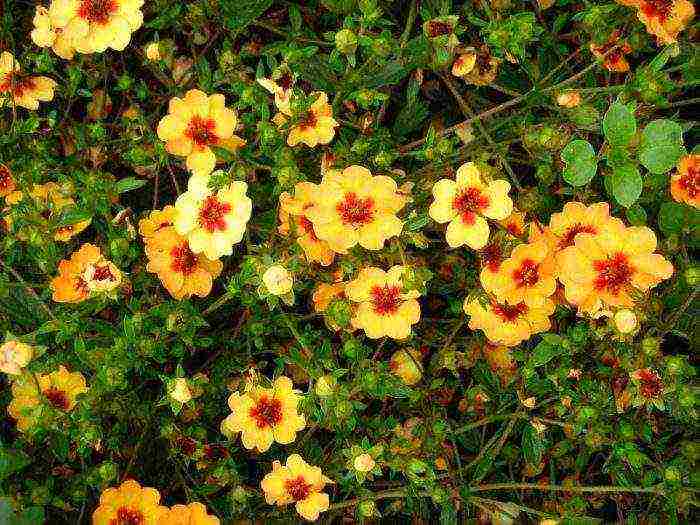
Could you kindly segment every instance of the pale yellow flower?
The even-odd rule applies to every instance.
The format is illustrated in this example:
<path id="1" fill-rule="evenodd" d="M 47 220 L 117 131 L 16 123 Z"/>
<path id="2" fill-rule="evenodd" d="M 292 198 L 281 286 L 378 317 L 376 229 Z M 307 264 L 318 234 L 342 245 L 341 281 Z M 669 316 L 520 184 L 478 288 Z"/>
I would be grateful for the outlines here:
<path id="1" fill-rule="evenodd" d="M 275 265 L 268 268 L 263 275 L 262 279 L 265 287 L 270 294 L 278 296 L 282 296 L 287 294 L 292 291 L 293 283 L 293 278 L 290 272 L 284 267 L 279 265 Z"/>

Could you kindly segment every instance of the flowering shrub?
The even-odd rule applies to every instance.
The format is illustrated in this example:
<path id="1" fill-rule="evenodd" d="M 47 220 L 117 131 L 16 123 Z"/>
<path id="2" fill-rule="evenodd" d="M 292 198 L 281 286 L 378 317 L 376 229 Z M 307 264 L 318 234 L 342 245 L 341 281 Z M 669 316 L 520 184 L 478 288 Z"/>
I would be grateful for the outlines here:
<path id="1" fill-rule="evenodd" d="M 364 520 L 501 523 L 692 522 L 697 484 L 698 453 L 693 351 L 698 342 L 697 323 L 700 178 L 696 130 L 698 54 L 694 3 L 684 0 L 548 1 L 352 0 L 41 0 L 36 3 L 9 0 L 3 5 L 0 47 L 0 366 L 0 524 L 167 525 L 286 521 L 358 522 Z"/>

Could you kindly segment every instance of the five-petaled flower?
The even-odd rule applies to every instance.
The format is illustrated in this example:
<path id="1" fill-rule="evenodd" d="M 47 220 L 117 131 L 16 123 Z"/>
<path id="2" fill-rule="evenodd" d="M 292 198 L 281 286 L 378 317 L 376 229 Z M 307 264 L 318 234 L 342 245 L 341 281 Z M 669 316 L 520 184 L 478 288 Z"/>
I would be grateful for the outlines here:
<path id="1" fill-rule="evenodd" d="M 320 144 L 322 145 L 330 143 L 335 135 L 335 129 L 338 125 L 337 121 L 333 118 L 332 109 L 328 103 L 328 99 L 326 94 L 322 92 L 312 93 L 311 97 L 315 97 L 314 101 L 301 115 L 295 115 L 295 119 L 292 124 L 287 140 L 288 146 L 294 146 L 300 143 L 303 143 L 310 147 L 314 147 Z M 288 116 L 292 116 L 289 104 L 286 106 L 278 107 L 283 115 L 287 109 Z"/>
<path id="2" fill-rule="evenodd" d="M 135 480 L 126 480 L 120 486 L 107 488 L 101 494 L 99 504 L 93 514 L 93 525 L 161 525 L 165 523 L 161 518 L 165 518 L 168 509 L 160 504 L 160 494 L 155 488 L 143 487 Z"/>
<path id="3" fill-rule="evenodd" d="M 48 77 L 40 76 L 29 76 L 21 74 L 21 67 L 10 52 L 4 51 L 0 56 L 0 108 L 6 105 L 23 107 L 30 110 L 37 110 L 40 102 L 44 102 L 53 100 L 56 82 Z M 3 188 L 0 184 L 0 192 Z"/>
<path id="4" fill-rule="evenodd" d="M 676 42 L 679 33 L 686 28 L 695 15 L 695 8 L 692 2 L 688 0 L 617 0 L 621 4 L 636 8 L 638 18 L 645 26 L 648 32 L 656 37 L 659 45 L 667 45 Z"/>
<path id="5" fill-rule="evenodd" d="M 209 514 L 206 507 L 202 503 L 194 502 L 187 505 L 177 504 L 169 508 L 163 510 L 158 521 L 158 525 L 220 525 L 220 520 L 215 516 Z"/>
<path id="6" fill-rule="evenodd" d="M 676 172 L 671 176 L 670 191 L 672 196 L 675 201 L 687 204 L 696 208 L 700 208 L 700 154 L 689 154 L 680 159 Z"/>
<path id="7" fill-rule="evenodd" d="M 51 281 L 51 287 L 53 291 L 53 300 L 57 302 L 77 303 L 85 300 L 94 294 L 104 294 L 111 295 L 122 282 L 122 274 L 113 263 L 103 257 L 99 248 L 86 242 L 78 251 L 73 253 L 69 260 L 63 260 L 58 264 L 59 275 Z"/>

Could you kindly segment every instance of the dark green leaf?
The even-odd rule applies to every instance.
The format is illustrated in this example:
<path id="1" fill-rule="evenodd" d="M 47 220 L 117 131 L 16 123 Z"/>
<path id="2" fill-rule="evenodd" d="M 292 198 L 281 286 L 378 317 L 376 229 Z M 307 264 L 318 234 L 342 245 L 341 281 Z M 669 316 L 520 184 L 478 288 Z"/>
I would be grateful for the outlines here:
<path id="1" fill-rule="evenodd" d="M 630 142 L 636 132 L 636 120 L 632 111 L 625 105 L 616 101 L 610 107 L 606 113 L 603 120 L 603 132 L 608 142 L 613 145 L 624 146 Z"/>
<path id="2" fill-rule="evenodd" d="M 680 125 L 670 120 L 663 119 L 653 121 L 646 126 L 642 133 L 639 150 L 639 160 L 649 171 L 655 174 L 665 173 L 674 167 L 685 151 L 683 146 L 682 129 Z"/>
<path id="3" fill-rule="evenodd" d="M 142 179 L 137 179 L 133 177 L 126 177 L 128 178 L 120 179 L 116 184 L 116 189 L 117 193 L 122 193 L 134 190 L 139 188 L 147 184 L 147 181 Z"/>

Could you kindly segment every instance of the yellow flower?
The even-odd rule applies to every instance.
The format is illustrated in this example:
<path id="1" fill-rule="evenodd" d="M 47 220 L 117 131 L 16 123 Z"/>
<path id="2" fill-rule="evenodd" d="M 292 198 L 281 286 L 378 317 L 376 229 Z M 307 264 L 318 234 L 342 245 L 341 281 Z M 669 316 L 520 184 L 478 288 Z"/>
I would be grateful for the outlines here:
<path id="1" fill-rule="evenodd" d="M 79 372 L 71 373 L 63 366 L 59 366 L 59 369 L 48 374 L 25 374 L 19 377 L 12 385 L 12 393 L 13 397 L 8 407 L 8 414 L 16 420 L 18 429 L 23 432 L 34 426 L 49 414 L 44 411 L 50 407 L 61 412 L 69 412 L 75 407 L 77 395 L 87 392 L 85 378 Z"/>
<path id="2" fill-rule="evenodd" d="M 30 110 L 38 110 L 40 101 L 44 102 L 53 100 L 56 82 L 48 77 L 40 76 L 26 76 L 20 74 L 20 66 L 11 53 L 4 51 L 0 56 L 0 108 L 8 104 L 23 107 Z"/>
<path id="3" fill-rule="evenodd" d="M 110 48 L 121 52 L 128 45 L 132 33 L 143 24 L 143 15 L 141 10 L 144 0 L 53 0 L 48 11 L 50 27 L 60 31 L 61 38 L 65 38 L 67 43 L 63 45 L 65 51 L 71 48 L 80 53 L 101 53 Z M 40 20 L 38 38 L 45 43 L 51 41 L 45 18 Z"/>
<path id="4" fill-rule="evenodd" d="M 452 248 L 467 245 L 473 249 L 482 249 L 489 241 L 489 228 L 486 218 L 503 220 L 511 214 L 513 207 L 512 200 L 507 196 L 511 186 L 506 180 L 495 180 L 487 183 L 483 181 L 477 167 L 471 162 L 462 165 L 457 171 L 456 180 L 441 179 L 433 186 L 432 191 L 434 199 L 429 209 L 429 216 L 439 223 L 449 223 L 446 232 L 446 240 Z"/>
<path id="5" fill-rule="evenodd" d="M 238 123 L 236 112 L 226 107 L 224 95 L 216 94 L 209 96 L 199 90 L 194 89 L 187 92 L 183 98 L 174 97 L 170 101 L 168 114 L 160 120 L 157 129 L 158 138 L 166 142 L 166 150 L 173 155 L 186 157 L 186 167 L 196 175 L 207 175 L 215 168 L 216 157 L 211 147 L 217 147 L 235 151 L 246 143 L 233 133 Z"/>
<path id="6" fill-rule="evenodd" d="M 632 307 L 634 303 L 632 295 L 635 290 L 643 292 L 655 286 L 663 280 L 670 278 L 673 273 L 673 265 L 661 255 L 653 253 L 656 249 L 656 238 L 654 232 L 646 227 L 626 227 L 620 220 L 612 220 L 603 226 L 598 234 L 582 233 L 575 237 L 574 245 L 565 249 L 558 254 L 559 279 L 564 285 L 566 299 L 585 313 L 594 314 L 604 307 Z"/>
<path id="7" fill-rule="evenodd" d="M 160 505 L 160 494 L 155 488 L 143 487 L 135 480 L 126 480 L 118 487 L 107 488 L 101 493 L 99 505 L 93 513 L 92 525 L 118 525 L 127 524 L 150 525 L 159 525 L 163 523 L 160 519 L 168 509 Z"/>
<path id="8" fill-rule="evenodd" d="M 293 277 L 287 269 L 279 265 L 275 265 L 268 268 L 264 273 L 262 279 L 264 286 L 271 295 L 282 296 L 287 294 L 292 291 L 293 283 Z"/>
<path id="9" fill-rule="evenodd" d="M 174 225 L 176 232 L 186 238 L 192 251 L 196 254 L 202 253 L 209 259 L 213 261 L 224 255 L 230 255 L 234 244 L 239 243 L 242 239 L 252 211 L 252 201 L 246 196 L 247 184 L 241 181 L 235 181 L 215 192 L 209 189 L 208 184 L 212 174 L 191 177 L 188 186 L 188 191 L 178 197 L 175 204 L 176 211 Z"/>
<path id="10" fill-rule="evenodd" d="M 700 154 L 690 154 L 683 157 L 678 164 L 676 173 L 671 178 L 670 189 L 672 197 L 675 201 L 687 204 L 696 208 L 700 208 Z M 0 193 L 2 184 L 0 182 Z"/>
<path id="11" fill-rule="evenodd" d="M 220 525 L 220 520 L 216 517 L 208 514 L 206 507 L 202 504 L 197 502 L 193 502 L 188 505 L 184 505 L 178 504 L 164 510 L 160 516 L 158 523 L 160 525 Z"/>
<path id="12" fill-rule="evenodd" d="M 145 48 L 145 54 L 147 59 L 151 61 L 158 61 L 162 59 L 161 54 L 159 48 L 159 42 L 152 42 L 147 44 Z"/>
<path id="13" fill-rule="evenodd" d="M 163 210 L 152 210 L 147 217 L 139 221 L 139 232 L 145 239 L 153 236 L 160 230 L 173 225 L 175 216 L 175 208 L 170 205 L 166 205 Z"/>
<path id="14" fill-rule="evenodd" d="M 526 214 L 524 212 L 520 212 L 514 209 L 509 216 L 502 220 L 498 220 L 498 224 L 504 228 L 511 236 L 518 237 L 523 237 L 526 231 L 525 222 L 525 218 Z"/>
<path id="15" fill-rule="evenodd" d="M 176 299 L 188 298 L 193 295 L 204 297 L 210 293 L 214 279 L 220 275 L 223 265 L 220 261 L 209 259 L 203 255 L 193 253 L 185 237 L 178 234 L 172 226 L 165 226 L 149 237 L 145 237 L 145 251 L 148 258 L 147 271 L 156 273 L 168 292 Z M 139 228 L 143 231 L 149 231 L 150 225 L 142 221 Z"/>
<path id="16" fill-rule="evenodd" d="M 291 74 L 287 72 L 276 81 L 268 78 L 257 78 L 258 85 L 259 84 L 269 92 L 274 95 L 275 105 L 282 114 L 287 115 L 291 115 L 290 101 L 292 92 L 293 78 Z"/>
<path id="17" fill-rule="evenodd" d="M 466 75 L 472 71 L 476 65 L 477 55 L 475 52 L 467 52 L 459 55 L 455 60 L 452 67 L 452 74 L 458 77 L 462 77 Z"/>
<path id="18" fill-rule="evenodd" d="M 465 300 L 464 307 L 465 313 L 470 316 L 469 326 L 470 330 L 482 330 L 490 342 L 496 345 L 503 345 L 508 347 L 515 346 L 528 339 L 535 334 L 546 331 L 550 328 L 550 317 L 554 310 L 555 306 L 551 300 L 545 299 L 539 305 L 529 306 L 523 302 L 513 305 L 492 301 L 484 305 L 480 299 L 475 298 L 471 300 Z"/>
<path id="19" fill-rule="evenodd" d="M 69 33 L 66 33 L 63 28 L 55 26 L 50 13 L 48 9 L 42 6 L 37 6 L 33 22 L 34 27 L 30 36 L 34 43 L 40 47 L 51 47 L 58 56 L 67 60 L 72 59 L 75 53 L 75 49 L 71 41 Z"/>
<path id="20" fill-rule="evenodd" d="M 396 213 L 403 208 L 406 202 L 406 197 L 398 193 L 395 181 L 388 176 L 373 176 L 369 170 L 360 166 L 349 166 L 342 171 L 336 170 L 327 170 L 318 189 L 319 200 L 316 205 L 307 210 L 306 215 L 311 221 L 317 237 L 327 242 L 331 250 L 337 253 L 347 253 L 349 249 L 358 244 L 367 249 L 374 250 L 382 249 L 386 240 L 401 233 L 403 226 L 402 221 L 396 217 Z"/>
<path id="21" fill-rule="evenodd" d="M 116 289 L 122 282 L 122 274 L 113 264 L 102 256 L 99 248 L 86 242 L 77 252 L 72 253 L 70 260 L 63 260 L 58 264 L 59 275 L 51 281 L 51 287 L 53 291 L 53 301 L 60 302 L 78 303 L 88 298 L 93 293 L 109 293 Z"/>
<path id="22" fill-rule="evenodd" d="M 280 195 L 279 200 L 280 204 L 279 213 L 280 224 L 278 231 L 284 235 L 289 235 L 291 223 L 294 224 L 297 242 L 302 248 L 309 262 L 318 262 L 323 266 L 329 266 L 333 261 L 336 252 L 332 251 L 327 242 L 319 239 L 316 235 L 313 225 L 308 216 L 309 210 L 316 206 L 322 199 L 318 193 L 318 185 L 307 182 L 296 183 L 293 197 L 285 192 Z"/>
<path id="23" fill-rule="evenodd" d="M 567 108 L 572 108 L 580 105 L 581 101 L 581 96 L 579 92 L 575 91 L 569 91 L 560 94 L 557 96 L 556 101 L 558 105 Z"/>
<path id="24" fill-rule="evenodd" d="M 287 140 L 288 146 L 294 146 L 300 143 L 303 143 L 310 147 L 314 147 L 320 144 L 327 144 L 331 142 L 335 134 L 335 129 L 338 125 L 332 115 L 332 109 L 325 93 L 321 92 L 311 95 L 316 97 L 315 101 L 304 114 L 300 116 L 297 122 L 290 130 Z"/>
<path id="25" fill-rule="evenodd" d="M 169 397 L 178 402 L 184 404 L 190 401 L 193 397 L 187 379 L 183 377 L 177 378 L 169 382 L 167 388 Z"/>
<path id="26" fill-rule="evenodd" d="M 2 198 L 13 193 L 16 187 L 14 179 L 11 172 L 9 168 L 3 164 L 0 163 L 0 198 Z"/>
<path id="27" fill-rule="evenodd" d="M 502 262 L 495 276 L 485 283 L 487 291 L 495 295 L 500 303 L 507 303 L 514 306 L 524 301 L 528 306 L 540 305 L 555 292 L 557 286 L 554 273 L 555 267 L 555 260 L 551 253 L 548 242 L 544 239 L 537 241 L 519 245 L 514 248 L 509 258 Z"/>
<path id="28" fill-rule="evenodd" d="M 274 381 L 272 388 L 266 388 L 252 384 L 248 384 L 243 396 L 236 392 L 229 397 L 228 403 L 232 413 L 222 422 L 221 427 L 222 432 L 229 437 L 240 432 L 243 445 L 248 449 L 256 448 L 260 452 L 264 452 L 269 449 L 273 441 L 283 444 L 289 444 L 295 440 L 297 432 L 305 428 L 305 417 L 297 412 L 300 399 L 299 391 L 293 390 L 292 381 L 283 375 Z"/>
<path id="29" fill-rule="evenodd" d="M 413 385 L 420 381 L 422 377 L 422 371 L 421 356 L 420 352 L 414 349 L 409 349 L 405 350 L 397 350 L 390 359 L 389 366 L 392 372 L 399 377 L 407 385 Z"/>
<path id="30" fill-rule="evenodd" d="M 328 397 L 333 395 L 336 382 L 335 378 L 329 375 L 325 375 L 318 378 L 315 385 L 315 393 L 320 397 Z"/>
<path id="31" fill-rule="evenodd" d="M 687 0 L 639 0 L 636 6 L 638 19 L 645 25 L 648 32 L 656 36 L 659 44 L 664 45 L 675 43 L 678 35 L 682 30 L 686 28 L 695 15 L 695 9 L 693 3 Z"/>
<path id="32" fill-rule="evenodd" d="M 0 346 L 0 371 L 10 375 L 20 375 L 23 369 L 32 359 L 34 352 L 33 348 L 29 345 L 16 340 L 9 340 Z"/>
<path id="33" fill-rule="evenodd" d="M 490 84 L 494 82 L 496 78 L 501 60 L 495 57 L 485 48 L 474 53 L 474 65 L 471 67 L 460 67 L 461 63 L 457 66 L 457 71 L 463 70 L 465 72 L 458 75 L 466 82 L 473 85 L 482 86 Z M 469 66 L 472 60 L 471 56 L 464 58 L 465 66 Z"/>
<path id="34" fill-rule="evenodd" d="M 320 283 L 316 288 L 312 296 L 312 300 L 314 304 L 314 310 L 319 313 L 325 312 L 331 302 L 335 299 L 343 298 L 345 295 L 345 289 L 346 283 L 344 282 L 330 284 L 326 283 Z"/>
<path id="35" fill-rule="evenodd" d="M 362 453 L 355 457 L 353 461 L 353 468 L 359 472 L 365 473 L 369 472 L 374 469 L 376 463 L 374 459 L 370 454 L 366 453 Z"/>
<path id="36" fill-rule="evenodd" d="M 268 504 L 282 506 L 293 503 L 298 513 L 308 521 L 315 521 L 321 513 L 329 509 L 329 498 L 328 494 L 321 492 L 327 483 L 334 483 L 330 479 L 323 475 L 320 468 L 307 464 L 298 454 L 293 454 L 287 458 L 285 466 L 281 465 L 279 461 L 273 462 L 273 470 L 265 476 L 260 484 Z"/>
<path id="37" fill-rule="evenodd" d="M 614 322 L 617 329 L 623 334 L 628 334 L 634 331 L 638 324 L 637 318 L 635 314 L 631 310 L 627 309 L 622 309 L 615 313 L 614 318 Z"/>
<path id="38" fill-rule="evenodd" d="M 416 299 L 419 295 L 417 291 L 403 292 L 403 286 L 402 277 L 407 268 L 399 265 L 393 267 L 387 272 L 375 267 L 364 268 L 359 273 L 356 279 L 346 284 L 345 293 L 350 300 L 359 304 L 351 321 L 353 327 L 363 329 L 368 337 L 374 339 L 386 336 L 399 340 L 406 339 L 411 333 L 412 325 L 418 322 L 420 318 L 420 305 Z"/>

